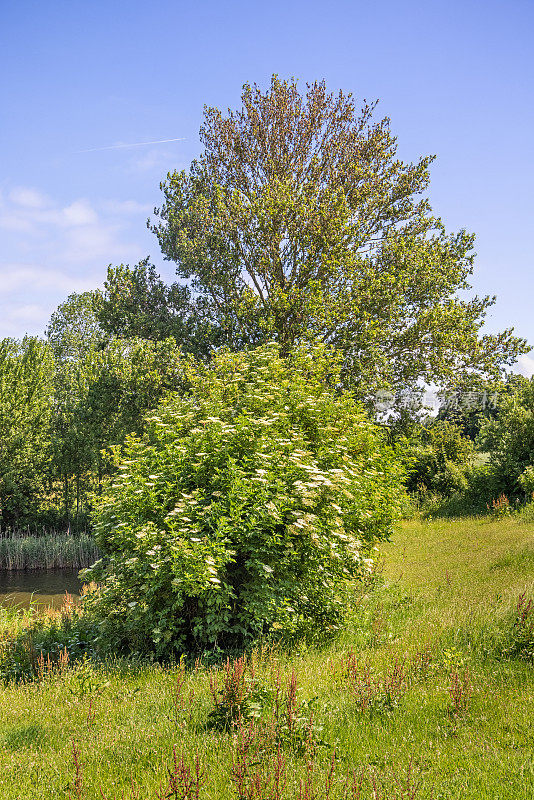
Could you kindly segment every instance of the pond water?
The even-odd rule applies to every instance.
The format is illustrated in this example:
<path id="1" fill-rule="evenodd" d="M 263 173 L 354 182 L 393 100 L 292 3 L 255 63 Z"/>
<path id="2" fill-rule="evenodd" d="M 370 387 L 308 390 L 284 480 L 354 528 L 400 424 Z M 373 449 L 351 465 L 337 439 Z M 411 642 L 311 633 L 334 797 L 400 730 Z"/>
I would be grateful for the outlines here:
<path id="1" fill-rule="evenodd" d="M 56 608 L 61 607 L 66 592 L 75 596 L 79 595 L 82 585 L 78 577 L 78 571 L 70 569 L 53 569 L 51 570 L 8 571 L 0 570 L 0 605 L 7 606 L 16 606 L 27 609 L 30 604 Z"/>

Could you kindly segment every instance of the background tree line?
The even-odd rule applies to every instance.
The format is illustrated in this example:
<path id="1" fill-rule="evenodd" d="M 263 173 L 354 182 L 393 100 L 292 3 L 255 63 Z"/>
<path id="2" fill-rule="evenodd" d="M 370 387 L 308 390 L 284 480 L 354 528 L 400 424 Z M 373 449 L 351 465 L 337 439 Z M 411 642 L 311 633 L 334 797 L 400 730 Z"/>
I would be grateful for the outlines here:
<path id="1" fill-rule="evenodd" d="M 158 403 L 166 392 L 183 390 L 185 378 L 178 344 L 173 337 L 157 342 L 139 338 L 123 339 L 106 335 L 97 322 L 95 311 L 96 292 L 70 296 L 52 316 L 45 341 L 29 337 L 20 343 L 7 339 L 0 342 L 0 476 L 1 522 L 3 526 L 63 526 L 86 527 L 89 494 L 101 491 L 103 480 L 110 475 L 110 447 L 122 444 L 128 434 L 141 431 L 144 414 Z"/>

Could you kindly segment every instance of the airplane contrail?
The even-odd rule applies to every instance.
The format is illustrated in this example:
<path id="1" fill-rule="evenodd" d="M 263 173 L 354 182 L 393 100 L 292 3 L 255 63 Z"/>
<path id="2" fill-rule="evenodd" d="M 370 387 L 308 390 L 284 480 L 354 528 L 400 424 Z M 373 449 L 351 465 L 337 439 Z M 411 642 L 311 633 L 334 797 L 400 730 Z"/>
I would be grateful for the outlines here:
<path id="1" fill-rule="evenodd" d="M 185 140 L 185 137 L 180 137 L 178 138 L 171 138 L 162 140 L 142 142 L 133 143 L 125 144 L 120 144 L 109 146 L 86 149 L 77 152 L 84 153 L 101 151 L 118 149 L 141 146 L 148 145 L 153 145 L 172 142 L 181 141 Z"/>

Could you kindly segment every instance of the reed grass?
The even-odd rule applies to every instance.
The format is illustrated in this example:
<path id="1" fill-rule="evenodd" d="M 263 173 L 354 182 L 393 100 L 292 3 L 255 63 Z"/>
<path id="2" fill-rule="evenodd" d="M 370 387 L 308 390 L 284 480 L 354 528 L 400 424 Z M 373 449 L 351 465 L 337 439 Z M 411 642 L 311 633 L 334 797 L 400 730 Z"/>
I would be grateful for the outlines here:
<path id="1" fill-rule="evenodd" d="M 5 532 L 0 535 L 0 569 L 9 571 L 66 568 L 77 569 L 85 568 L 98 559 L 99 553 L 93 538 L 89 533 L 79 535 L 50 533 L 39 536 L 25 534 L 21 535 L 14 532 Z"/>

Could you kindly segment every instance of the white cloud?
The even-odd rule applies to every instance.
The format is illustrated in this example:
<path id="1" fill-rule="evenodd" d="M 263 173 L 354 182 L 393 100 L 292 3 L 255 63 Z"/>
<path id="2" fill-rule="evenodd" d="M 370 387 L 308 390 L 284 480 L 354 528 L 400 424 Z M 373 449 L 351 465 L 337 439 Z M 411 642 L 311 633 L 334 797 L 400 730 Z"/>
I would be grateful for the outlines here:
<path id="1" fill-rule="evenodd" d="M 37 234 L 44 227 L 49 233 L 51 226 L 67 228 L 85 227 L 94 226 L 101 230 L 111 227 L 110 216 L 124 219 L 138 215 L 143 217 L 152 211 L 152 206 L 132 200 L 107 199 L 93 204 L 84 198 L 79 198 L 63 207 L 52 202 L 36 190 L 24 187 L 17 187 L 10 192 L 7 198 L 0 197 L 0 227 L 15 232 L 23 232 Z"/>
<path id="2" fill-rule="evenodd" d="M 28 304 L 18 307 L 12 316 L 22 322 L 34 324 L 36 322 L 40 324 L 47 321 L 48 317 L 47 308 L 43 306 L 33 303 L 35 304 Z"/>
<path id="3" fill-rule="evenodd" d="M 10 193 L 10 200 L 17 205 L 27 208 L 34 209 L 39 209 L 46 208 L 50 203 L 50 199 L 42 193 L 32 188 L 26 187 L 15 187 Z"/>
<path id="4" fill-rule="evenodd" d="M 83 264 L 99 261 L 106 266 L 113 261 L 124 261 L 127 253 L 127 260 L 138 260 L 143 257 L 143 253 L 136 245 L 130 242 L 127 246 L 121 239 L 121 226 L 99 226 L 87 225 L 89 226 L 75 228 L 66 232 L 63 244 L 62 261 L 72 264 L 73 262 Z"/>
<path id="5" fill-rule="evenodd" d="M 31 221 L 19 214 L 6 211 L 3 211 L 0 207 L 0 228 L 6 231 L 30 233 L 33 231 L 34 227 Z"/>
<path id="6" fill-rule="evenodd" d="M 33 187 L 15 187 L 0 196 L 0 227 L 2 231 L 2 253 L 0 259 L 0 337 L 7 336 L 22 337 L 25 333 L 42 334 L 52 312 L 71 292 L 80 292 L 103 285 L 109 263 L 135 263 L 147 254 L 142 245 L 147 239 L 145 220 L 151 208 L 134 200 L 109 198 L 95 201 L 81 197 L 69 199 L 67 203 L 59 203 Z"/>
<path id="7" fill-rule="evenodd" d="M 22 338 L 27 331 L 34 335 L 43 333 L 50 317 L 50 310 L 46 305 L 32 304 L 13 306 L 9 305 L 6 312 L 2 317 L 0 324 L 0 337 Z"/>
<path id="8" fill-rule="evenodd" d="M 517 362 L 514 366 L 514 371 L 528 378 L 532 377 L 534 374 L 534 358 L 527 354 L 526 354 L 519 357 Z"/>
<path id="9" fill-rule="evenodd" d="M 25 188 L 18 188 L 11 191 L 7 200 L 0 201 L 0 226 L 7 230 L 16 231 L 24 231 L 31 234 L 38 234 L 42 228 L 53 226 L 63 227 L 94 226 L 102 224 L 97 211 L 86 199 L 78 199 L 63 207 L 44 200 L 44 196 L 34 190 Z"/>
<path id="10" fill-rule="evenodd" d="M 62 210 L 63 217 L 67 225 L 72 226 L 81 226 L 94 225 L 98 223 L 98 217 L 95 211 L 86 200 L 77 200 Z"/>

